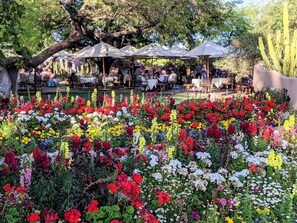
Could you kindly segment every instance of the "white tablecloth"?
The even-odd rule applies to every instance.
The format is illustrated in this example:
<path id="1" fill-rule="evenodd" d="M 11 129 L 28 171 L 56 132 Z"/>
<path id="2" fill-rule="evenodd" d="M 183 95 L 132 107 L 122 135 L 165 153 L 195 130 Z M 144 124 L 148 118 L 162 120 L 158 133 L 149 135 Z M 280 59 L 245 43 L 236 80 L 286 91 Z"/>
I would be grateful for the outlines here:
<path id="1" fill-rule="evenodd" d="M 211 83 L 213 84 L 211 85 L 215 85 L 216 88 L 218 88 L 222 87 L 223 84 L 227 83 L 227 80 L 229 79 L 225 78 L 213 78 Z"/>
<path id="2" fill-rule="evenodd" d="M 97 81 L 97 78 L 95 77 L 80 77 L 80 82 L 83 83 L 94 83 L 94 85 Z"/>
<path id="3" fill-rule="evenodd" d="M 109 82 L 113 82 L 114 80 L 114 78 L 112 77 L 103 77 L 102 80 L 103 85 L 105 85 Z"/>
<path id="4" fill-rule="evenodd" d="M 148 84 L 146 90 L 151 90 L 155 87 L 157 86 L 158 80 L 156 79 L 148 79 L 147 82 Z"/>
<path id="5" fill-rule="evenodd" d="M 197 90 L 200 90 L 201 86 L 200 86 L 202 79 L 192 79 L 192 83 Z"/>

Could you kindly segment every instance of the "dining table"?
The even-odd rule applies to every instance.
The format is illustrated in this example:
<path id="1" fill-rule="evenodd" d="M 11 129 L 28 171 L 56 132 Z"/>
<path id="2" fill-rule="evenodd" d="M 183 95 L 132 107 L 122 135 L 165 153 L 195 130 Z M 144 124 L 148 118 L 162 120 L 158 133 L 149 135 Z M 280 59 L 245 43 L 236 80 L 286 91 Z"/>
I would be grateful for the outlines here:
<path id="1" fill-rule="evenodd" d="M 94 84 L 98 82 L 98 81 L 97 77 L 80 77 L 80 82 L 86 84 L 86 83 L 90 83 Z"/>
<path id="2" fill-rule="evenodd" d="M 146 90 L 153 90 L 154 87 L 157 87 L 158 81 L 158 79 L 148 79 L 147 81 L 147 85 Z"/>
<path id="3" fill-rule="evenodd" d="M 201 83 L 202 79 L 192 79 L 192 83 L 194 87 L 198 90 L 202 89 L 201 88 Z"/>
<path id="4" fill-rule="evenodd" d="M 228 82 L 228 78 L 212 78 L 211 83 L 213 85 L 217 88 L 221 88 L 222 86 Z"/>

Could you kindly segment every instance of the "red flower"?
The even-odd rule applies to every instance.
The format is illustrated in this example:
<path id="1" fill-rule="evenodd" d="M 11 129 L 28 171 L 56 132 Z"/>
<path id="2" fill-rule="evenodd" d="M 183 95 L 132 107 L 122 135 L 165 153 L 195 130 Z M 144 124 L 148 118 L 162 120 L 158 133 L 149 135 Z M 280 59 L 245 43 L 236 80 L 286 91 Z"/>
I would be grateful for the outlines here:
<path id="1" fill-rule="evenodd" d="M 28 218 L 27 220 L 31 223 L 39 222 L 40 220 L 40 216 L 36 213 L 31 213 Z"/>
<path id="2" fill-rule="evenodd" d="M 86 206 L 86 210 L 91 213 L 97 213 L 98 211 L 98 204 L 99 204 L 97 200 L 93 200 Z"/>
<path id="3" fill-rule="evenodd" d="M 15 187 L 13 187 L 9 184 L 5 184 L 7 185 L 3 186 L 3 189 L 4 191 L 9 193 L 10 192 L 15 189 L 13 188 Z"/>
<path id="4" fill-rule="evenodd" d="M 5 156 L 4 163 L 6 163 L 9 167 L 11 169 L 14 171 L 16 171 L 18 167 L 18 165 L 17 158 L 13 152 L 7 152 Z"/>
<path id="5" fill-rule="evenodd" d="M 105 151 L 106 151 L 110 150 L 111 146 L 109 142 L 108 141 L 104 141 L 106 142 L 103 142 L 103 147 Z"/>
<path id="6" fill-rule="evenodd" d="M 51 210 L 49 212 L 48 210 L 46 214 L 45 212 L 45 218 L 44 216 L 45 223 L 55 223 L 59 218 L 58 214 Z"/>
<path id="7" fill-rule="evenodd" d="M 90 140 L 88 140 L 88 141 L 84 143 L 83 147 L 83 151 L 88 152 L 90 152 L 92 148 L 92 144 Z"/>
<path id="8" fill-rule="evenodd" d="M 133 173 L 132 178 L 134 182 L 135 180 L 135 182 L 140 184 L 144 181 L 143 180 L 141 175 L 137 173 Z"/>
<path id="9" fill-rule="evenodd" d="M 257 166 L 255 164 L 251 163 L 251 165 L 250 163 L 248 168 L 251 173 L 257 172 Z"/>
<path id="10" fill-rule="evenodd" d="M 21 194 L 25 194 L 26 192 L 26 188 L 24 187 L 20 187 L 22 186 L 18 187 L 17 186 L 16 191 Z"/>
<path id="11" fill-rule="evenodd" d="M 122 164 L 121 163 L 117 163 L 116 165 L 118 173 L 121 173 L 122 171 Z"/>
<path id="12" fill-rule="evenodd" d="M 158 199 L 158 203 L 161 205 L 165 204 L 169 202 L 170 202 L 171 198 L 171 196 L 166 192 L 162 191 L 158 193 L 157 197 Z"/>
<path id="13" fill-rule="evenodd" d="M 64 216 L 65 220 L 66 220 L 70 223 L 78 223 L 80 219 L 81 215 L 81 214 L 77 209 L 73 208 L 71 209 L 64 214 Z"/>
<path id="14" fill-rule="evenodd" d="M 81 141 L 80 137 L 77 135 L 73 135 L 72 138 L 72 145 L 74 149 L 78 149 L 80 145 Z"/>
<path id="15" fill-rule="evenodd" d="M 235 133 L 235 126 L 232 124 L 230 124 L 228 128 L 228 134 L 232 135 L 233 134 Z"/>
<path id="16" fill-rule="evenodd" d="M 115 193 L 117 193 L 117 188 L 116 184 L 112 183 L 110 183 L 109 185 L 108 183 L 108 188 L 110 192 L 114 194 Z"/>
<path id="17" fill-rule="evenodd" d="M 121 221 L 114 219 L 116 220 L 113 220 L 109 223 L 123 223 Z"/>

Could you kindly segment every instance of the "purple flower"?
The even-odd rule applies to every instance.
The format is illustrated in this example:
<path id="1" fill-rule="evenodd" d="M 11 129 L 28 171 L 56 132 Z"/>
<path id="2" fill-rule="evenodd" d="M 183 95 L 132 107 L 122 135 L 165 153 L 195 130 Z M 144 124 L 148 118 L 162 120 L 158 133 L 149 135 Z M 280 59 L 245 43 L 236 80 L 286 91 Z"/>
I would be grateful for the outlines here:
<path id="1" fill-rule="evenodd" d="M 224 208 L 227 204 L 227 200 L 225 198 L 221 198 L 220 201 L 220 203 Z"/>
<path id="2" fill-rule="evenodd" d="M 191 213 L 194 219 L 196 220 L 200 220 L 200 218 L 201 218 L 199 214 L 193 210 L 192 209 Z"/>
<path id="3" fill-rule="evenodd" d="M 224 186 L 220 185 L 217 187 L 217 191 L 223 191 L 223 187 Z"/>
<path id="4" fill-rule="evenodd" d="M 253 189 L 254 193 L 258 193 L 259 191 L 259 189 L 256 185 Z"/>

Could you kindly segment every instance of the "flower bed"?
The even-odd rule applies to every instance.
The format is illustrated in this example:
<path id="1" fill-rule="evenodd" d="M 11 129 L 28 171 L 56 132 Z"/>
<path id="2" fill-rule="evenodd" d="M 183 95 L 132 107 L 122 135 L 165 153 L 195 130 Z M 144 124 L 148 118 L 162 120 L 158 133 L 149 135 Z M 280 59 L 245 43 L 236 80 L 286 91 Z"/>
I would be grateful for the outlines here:
<path id="1" fill-rule="evenodd" d="M 189 101 L 176 105 L 170 96 L 166 102 L 161 103 L 156 95 L 147 95 L 139 98 L 131 92 L 131 97 L 116 101 L 113 93 L 111 97 L 99 95 L 95 91 L 89 101 L 79 98 L 70 98 L 68 94 L 51 99 L 42 100 L 39 93 L 30 102 L 12 97 L 1 104 L 0 123 L 0 169 L 0 222 L 109 222 L 233 222 L 292 222 L 297 219 L 296 139 L 297 131 L 294 112 L 289 110 L 287 101 L 273 98 L 264 91 L 247 97 L 228 98 L 213 102 L 209 100 Z"/>

